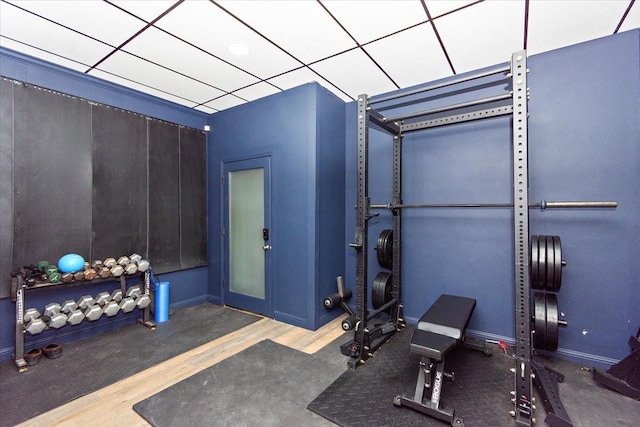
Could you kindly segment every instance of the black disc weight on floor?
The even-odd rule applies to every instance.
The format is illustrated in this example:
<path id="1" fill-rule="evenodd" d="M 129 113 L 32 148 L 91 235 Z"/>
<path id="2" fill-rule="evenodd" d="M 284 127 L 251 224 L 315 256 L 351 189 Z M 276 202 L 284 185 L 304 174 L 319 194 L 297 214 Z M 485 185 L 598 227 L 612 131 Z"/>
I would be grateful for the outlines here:
<path id="1" fill-rule="evenodd" d="M 534 332 L 533 337 L 533 344 L 536 349 L 545 349 L 546 335 L 546 312 L 545 293 L 535 292 L 534 295 L 534 309 L 533 328 Z"/>
<path id="2" fill-rule="evenodd" d="M 372 287 L 372 305 L 374 309 L 377 309 L 386 303 L 391 300 L 392 282 L 392 274 L 387 272 L 379 272 L 374 279 Z"/>
<path id="3" fill-rule="evenodd" d="M 393 230 L 389 229 L 384 229 L 380 234 L 378 238 L 376 246 L 377 258 L 378 262 L 381 267 L 391 269 L 393 260 Z"/>

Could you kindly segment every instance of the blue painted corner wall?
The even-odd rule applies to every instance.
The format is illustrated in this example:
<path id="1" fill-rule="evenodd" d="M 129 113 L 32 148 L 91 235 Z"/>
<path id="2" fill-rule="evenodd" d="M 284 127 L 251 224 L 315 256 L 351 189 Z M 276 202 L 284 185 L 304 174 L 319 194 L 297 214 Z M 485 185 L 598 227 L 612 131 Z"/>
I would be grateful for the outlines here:
<path id="1" fill-rule="evenodd" d="M 271 157 L 272 207 L 272 222 L 271 237 L 273 266 L 272 273 L 272 315 L 275 319 L 314 330 L 336 314 L 324 312 L 322 298 L 335 290 L 335 277 L 344 274 L 342 247 L 344 239 L 344 103 L 317 83 L 310 83 L 305 85 L 214 114 L 209 118 L 213 137 L 208 161 L 210 197 L 209 202 L 209 242 L 210 246 L 209 273 L 209 294 L 224 304 L 222 285 L 224 248 L 221 227 L 223 223 L 222 178 L 223 163 L 267 155 Z"/>
<path id="2" fill-rule="evenodd" d="M 627 340 L 640 328 L 640 215 L 640 43 L 639 30 L 628 32 L 529 57 L 529 178 L 530 202 L 544 200 L 618 200 L 617 210 L 530 210 L 530 234 L 560 235 L 567 266 L 563 271 L 562 288 L 558 295 L 559 309 L 568 326 L 559 330 L 559 355 L 597 366 L 607 366 L 630 354 Z M 442 292 L 474 297 L 478 303 L 470 324 L 470 333 L 484 338 L 513 340 L 515 307 L 512 209 L 403 210 L 402 271 L 404 314 L 408 322 L 415 322 Z M 403 203 L 477 203 L 512 202 L 511 118 L 504 117 L 420 131 L 406 135 L 403 142 Z M 392 190 L 392 137 L 372 127 L 370 131 L 370 203 L 390 203 Z M 355 205 L 357 143 L 355 103 L 349 103 L 346 112 L 346 207 Z M 355 211 L 347 208 L 345 250 L 347 287 L 355 288 L 355 252 L 346 245 L 353 239 Z M 370 239 L 375 239 L 383 228 L 391 228 L 391 215 L 386 212 L 370 221 Z M 374 251 L 370 251 L 369 278 L 380 272 Z M 438 97 L 423 105 L 424 109 L 438 105 Z"/>

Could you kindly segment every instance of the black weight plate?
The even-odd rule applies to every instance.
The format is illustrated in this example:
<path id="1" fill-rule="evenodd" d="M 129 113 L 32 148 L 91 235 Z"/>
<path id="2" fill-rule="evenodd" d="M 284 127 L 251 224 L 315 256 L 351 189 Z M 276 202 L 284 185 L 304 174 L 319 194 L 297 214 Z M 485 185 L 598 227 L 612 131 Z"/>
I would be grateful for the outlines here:
<path id="1" fill-rule="evenodd" d="M 530 283 L 532 288 L 537 289 L 541 289 L 538 285 L 538 274 L 539 252 L 539 236 L 533 235 L 531 237 L 530 260 Z"/>
<path id="2" fill-rule="evenodd" d="M 546 244 L 546 240 L 545 236 L 539 236 L 539 248 L 538 255 L 539 253 L 538 262 L 538 276 L 537 285 L 536 289 L 545 289 L 546 269 L 546 255 L 547 249 Z"/>
<path id="3" fill-rule="evenodd" d="M 377 309 L 383 305 L 391 299 L 392 281 L 392 275 L 387 272 L 379 272 L 374 279 L 372 289 L 372 305 L 374 309 Z"/>
<path id="4" fill-rule="evenodd" d="M 545 289 L 549 291 L 553 291 L 554 282 L 555 266 L 555 254 L 553 238 L 552 236 L 546 236 L 546 267 L 545 281 L 544 283 Z"/>
<path id="5" fill-rule="evenodd" d="M 557 298 L 555 294 L 546 294 L 546 299 L 545 303 L 546 309 L 546 326 L 545 349 L 549 351 L 556 351 L 558 347 L 558 313 Z"/>
<path id="6" fill-rule="evenodd" d="M 392 269 L 392 260 L 393 256 L 392 252 L 393 238 L 393 230 L 387 229 L 381 232 L 378 238 L 376 246 L 377 258 L 379 265 L 382 267 Z"/>
<path id="7" fill-rule="evenodd" d="M 562 273 L 562 256 L 561 241 L 559 236 L 553 236 L 554 247 L 554 251 L 555 255 L 554 256 L 555 262 L 554 266 L 555 270 L 554 276 L 553 291 L 555 292 L 559 292 L 561 287 Z"/>
<path id="8" fill-rule="evenodd" d="M 541 349 L 545 349 L 546 333 L 546 313 L 545 294 L 537 292 L 534 295 L 534 327 L 533 344 L 535 348 Z"/>

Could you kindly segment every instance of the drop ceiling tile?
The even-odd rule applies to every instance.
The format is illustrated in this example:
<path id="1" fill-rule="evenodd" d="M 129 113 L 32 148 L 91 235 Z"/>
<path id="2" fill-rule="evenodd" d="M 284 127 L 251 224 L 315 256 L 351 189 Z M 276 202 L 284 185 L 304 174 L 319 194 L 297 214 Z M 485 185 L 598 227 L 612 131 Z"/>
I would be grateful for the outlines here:
<path id="1" fill-rule="evenodd" d="M 268 81 L 285 90 L 296 87 L 311 82 L 316 82 L 333 93 L 337 96 L 346 101 L 352 101 L 353 99 L 339 90 L 330 83 L 306 67 L 302 67 L 271 79 Z"/>
<path id="2" fill-rule="evenodd" d="M 0 5 L 0 35 L 13 40 L 53 54 L 47 57 L 52 60 L 57 55 L 72 61 L 76 61 L 80 63 L 91 64 L 111 51 L 111 47 L 81 35 L 27 12 L 21 10 L 3 1 Z M 38 53 L 37 57 L 41 58 L 46 55 Z"/>
<path id="3" fill-rule="evenodd" d="M 69 0 L 44 1 L 38 0 L 32 0 L 26 1 L 22 0 L 14 3 L 20 7 L 45 17 L 72 29 L 114 46 L 118 46 L 132 35 L 144 27 L 145 23 L 133 17 L 101 0 L 85 0 L 81 1 Z"/>
<path id="4" fill-rule="evenodd" d="M 333 54 L 346 50 L 355 46 L 354 42 L 324 10 L 316 1 L 219 1 L 218 3 L 259 32 L 303 62 L 307 63 L 325 58 Z"/>
<path id="5" fill-rule="evenodd" d="M 534 54 L 578 43 L 612 34 L 629 4 L 628 0 L 584 1 L 580 2 L 572 1 L 558 1 L 551 2 L 535 1 L 530 2 L 528 38 L 528 54 Z"/>
<path id="6" fill-rule="evenodd" d="M 394 80 L 402 88 L 435 80 L 452 74 L 450 67 L 433 31 L 431 25 L 422 25 L 364 46 L 367 51 Z"/>
<path id="7" fill-rule="evenodd" d="M 419 1 L 370 0 L 365 1 L 322 1 L 325 6 L 358 42 L 362 44 L 379 38 L 427 20 L 427 17 Z"/>
<path id="8" fill-rule="evenodd" d="M 461 73 L 496 64 L 505 63 L 510 57 L 513 52 L 521 50 L 523 46 L 524 2 L 510 2 L 502 1 L 490 2 L 486 1 L 434 20 L 434 22 L 455 69 L 456 73 Z"/>
<path id="9" fill-rule="evenodd" d="M 130 12 L 138 17 L 143 19 L 148 22 L 152 21 L 163 13 L 173 5 L 175 1 L 159 0 L 108 0 L 117 6 Z"/>
<path id="10" fill-rule="evenodd" d="M 233 67 L 200 50 L 185 43 L 174 37 L 155 28 L 151 27 L 138 36 L 125 46 L 124 50 L 176 71 L 200 81 L 218 88 L 224 91 L 231 91 L 255 83 L 258 79 L 243 71 Z"/>
<path id="11" fill-rule="evenodd" d="M 225 92 L 221 91 L 196 81 L 123 52 L 117 52 L 108 59 L 98 66 L 99 70 L 107 72 L 135 82 L 139 85 L 152 88 L 190 101 L 197 104 L 221 95 Z"/>
<path id="12" fill-rule="evenodd" d="M 275 93 L 281 92 L 281 90 L 268 83 L 261 82 L 243 89 L 234 92 L 234 94 L 246 100 L 251 101 L 274 94 Z"/>
<path id="13" fill-rule="evenodd" d="M 245 103 L 242 99 L 232 95 L 226 95 L 211 101 L 204 104 L 204 106 L 220 111 Z"/>
<path id="14" fill-rule="evenodd" d="M 640 3 L 636 2 L 632 7 L 619 30 L 619 32 L 640 28 Z"/>
<path id="15" fill-rule="evenodd" d="M 436 19 L 441 16 L 450 13 L 459 9 L 477 2 L 476 0 L 466 1 L 457 1 L 449 0 L 445 1 L 439 0 L 425 0 L 425 4 L 426 4 L 430 14 L 431 14 L 432 18 Z"/>
<path id="16" fill-rule="evenodd" d="M 393 84 L 359 48 L 348 52 L 314 64 L 311 67 L 327 80 L 340 88 L 353 98 L 363 93 L 373 95 L 382 93 L 397 89 Z"/>
<path id="17" fill-rule="evenodd" d="M 19 43 L 9 39 L 0 36 L 0 47 L 11 49 L 20 53 L 24 54 L 68 68 L 80 72 L 84 72 L 88 69 L 90 65 L 77 62 L 27 45 Z"/>
<path id="18" fill-rule="evenodd" d="M 301 65 L 288 55 L 242 24 L 218 7 L 208 1 L 192 1 L 183 3 L 170 13 L 157 22 L 156 26 L 165 30 L 193 44 L 197 45 L 207 51 L 263 79 L 282 73 Z M 250 50 L 249 54 L 242 56 L 232 54 L 226 47 L 233 43 L 238 43 L 247 46 Z"/>
<path id="19" fill-rule="evenodd" d="M 162 99 L 174 102 L 181 105 L 191 108 L 195 105 L 194 101 L 177 96 L 137 82 L 103 71 L 96 69 L 94 69 L 89 72 L 90 75 L 112 83 L 118 84 L 126 88 L 130 88 L 149 95 L 155 96 Z"/>

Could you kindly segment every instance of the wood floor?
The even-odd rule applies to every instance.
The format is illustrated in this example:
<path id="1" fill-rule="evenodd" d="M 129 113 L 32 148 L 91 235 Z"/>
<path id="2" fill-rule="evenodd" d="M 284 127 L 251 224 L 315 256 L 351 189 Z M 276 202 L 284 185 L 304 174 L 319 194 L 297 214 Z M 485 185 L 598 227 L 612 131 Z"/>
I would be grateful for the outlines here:
<path id="1" fill-rule="evenodd" d="M 213 365 L 265 339 L 269 339 L 283 345 L 311 354 L 324 347 L 343 333 L 340 324 L 346 314 L 329 323 L 316 331 L 311 331 L 265 318 L 234 332 L 189 351 L 111 385 L 81 397 L 71 402 L 24 422 L 18 426 L 73 426 L 86 425 L 149 426 L 149 424 L 133 411 L 132 406 L 136 403 Z"/>

